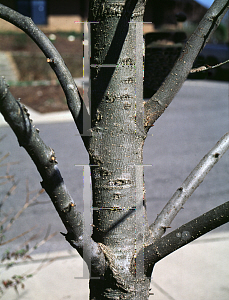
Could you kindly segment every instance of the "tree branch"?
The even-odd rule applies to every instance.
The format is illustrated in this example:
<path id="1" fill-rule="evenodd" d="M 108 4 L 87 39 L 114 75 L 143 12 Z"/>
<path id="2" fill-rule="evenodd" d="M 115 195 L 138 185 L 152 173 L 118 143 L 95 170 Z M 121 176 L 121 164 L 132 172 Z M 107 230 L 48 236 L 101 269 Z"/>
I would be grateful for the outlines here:
<path id="1" fill-rule="evenodd" d="M 228 9 L 229 1 L 227 0 L 215 0 L 214 2 L 207 12 L 186 44 L 180 56 L 177 61 L 172 70 L 156 93 L 146 102 L 144 107 L 145 113 L 145 117 L 144 124 L 147 131 L 153 124 L 163 113 L 179 90 L 186 79 L 192 68 L 193 63 L 195 59 L 199 53 L 203 48 L 208 41 L 210 37 L 220 23 Z"/>
<path id="2" fill-rule="evenodd" d="M 157 217 L 153 224 L 150 225 L 150 229 L 154 238 L 160 237 L 164 234 L 167 227 L 169 226 L 184 204 L 200 184 L 201 184 L 208 173 L 219 160 L 223 155 L 229 148 L 229 132 L 224 135 L 208 153 L 203 157 L 199 163 L 195 168 L 185 180 L 182 185 L 178 188 L 169 201 Z"/>
<path id="3" fill-rule="evenodd" d="M 88 117 L 86 107 L 81 97 L 78 89 L 76 85 L 74 80 L 71 75 L 61 56 L 50 40 L 46 36 L 34 23 L 31 18 L 25 16 L 1 4 L 0 5 L 0 17 L 5 20 L 13 24 L 17 27 L 24 31 L 38 46 L 42 51 L 46 57 L 48 62 L 55 73 L 61 85 L 66 97 L 68 106 L 71 113 L 81 135 L 83 132 L 83 110 L 84 112 L 84 118 Z M 82 136 L 84 143 L 88 143 L 87 142 L 88 137 Z"/>
<path id="4" fill-rule="evenodd" d="M 229 63 L 229 60 L 227 60 L 225 61 L 220 63 L 213 66 L 203 66 L 196 68 L 191 69 L 190 73 L 193 73 L 205 71 L 219 67 L 227 63 Z"/>
<path id="5" fill-rule="evenodd" d="M 229 222 L 229 201 L 213 209 L 202 215 L 183 225 L 165 236 L 161 238 L 156 240 L 155 242 L 141 250 L 138 255 L 143 255 L 144 250 L 144 268 L 146 276 L 150 276 L 152 269 L 156 262 L 178 249 L 203 235 L 212 230 L 228 222 Z M 132 271 L 136 267 L 134 266 L 135 262 L 133 258 L 132 263 Z"/>
<path id="6" fill-rule="evenodd" d="M 54 205 L 67 231 L 65 236 L 67 240 L 80 254 L 85 259 L 90 258 L 91 263 L 94 268 L 94 272 L 99 275 L 103 274 L 105 270 L 105 258 L 103 253 L 98 244 L 93 241 L 92 238 L 87 236 L 84 231 L 84 222 L 81 213 L 77 211 L 75 204 L 65 185 L 60 172 L 58 168 L 54 150 L 45 145 L 39 134 L 39 130 L 32 125 L 32 120 L 30 120 L 28 110 L 18 101 L 16 101 L 8 89 L 7 85 L 3 77 L 0 80 L 0 111 L 16 135 L 20 146 L 24 147 L 36 166 L 43 180 L 41 184 L 46 191 Z"/>

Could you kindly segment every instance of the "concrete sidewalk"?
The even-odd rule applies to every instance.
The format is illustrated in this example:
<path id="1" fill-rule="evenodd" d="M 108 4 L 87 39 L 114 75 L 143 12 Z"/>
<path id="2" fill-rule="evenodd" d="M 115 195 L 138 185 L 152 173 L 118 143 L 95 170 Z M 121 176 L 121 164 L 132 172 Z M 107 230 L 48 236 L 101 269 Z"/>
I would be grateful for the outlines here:
<path id="1" fill-rule="evenodd" d="M 175 252 L 156 264 L 153 275 L 152 287 L 150 300 L 217 300 L 229 300 L 229 231 L 207 233 L 208 234 Z M 170 176 L 174 186 L 178 187 L 176 180 L 180 183 L 180 178 L 185 178 L 184 174 L 188 168 L 185 164 L 191 161 L 190 155 L 202 154 L 200 146 L 204 145 L 208 149 L 207 143 L 212 139 L 217 140 L 221 133 L 217 131 L 213 139 L 210 133 L 219 127 L 220 131 L 224 127 L 228 128 L 228 119 L 227 108 L 220 99 L 219 95 L 215 91 L 216 83 L 204 83 L 189 81 L 186 85 L 185 93 L 181 91 L 181 98 L 175 106 L 170 106 L 173 115 L 179 112 L 184 121 L 175 118 L 176 122 L 170 118 L 167 110 L 167 117 L 158 121 L 169 125 L 167 136 L 165 131 L 159 131 L 158 138 L 162 145 L 157 150 L 157 133 L 154 129 L 154 153 L 151 148 L 146 146 L 145 156 L 156 157 L 155 153 L 168 149 L 172 156 L 177 158 L 173 168 L 173 174 L 167 169 L 171 166 L 164 161 L 164 157 L 171 161 L 170 153 L 154 161 L 154 167 L 162 183 L 167 182 L 166 190 L 167 190 Z M 28 300 L 59 300 L 70 299 L 87 300 L 89 292 L 88 287 L 88 279 L 83 278 L 83 262 L 76 252 L 57 251 L 59 252 L 50 252 L 49 258 L 58 258 L 39 271 L 36 275 L 25 282 L 25 289 L 19 289 L 19 296 L 13 289 L 6 292 L 2 299 L 7 300 L 23 299 Z M 226 159 L 224 167 L 222 161 L 214 168 L 220 167 L 208 185 L 199 187 L 200 195 L 197 190 L 194 196 L 198 200 L 192 199 L 190 205 L 186 203 L 186 209 L 182 210 L 183 218 L 192 217 L 190 207 L 193 207 L 192 213 L 196 216 L 210 209 L 207 204 L 212 203 L 213 207 L 222 203 L 215 202 L 220 198 L 223 202 L 228 200 L 228 180 L 227 171 L 223 173 L 224 169 L 228 170 Z M 47 259 L 47 254 L 34 254 L 32 262 L 18 264 L 17 266 L 6 271 L 0 266 L 1 279 L 8 279 L 15 274 L 19 275 L 25 272 L 28 274 L 33 272 L 42 265 L 42 259 Z M 34 124 L 44 124 L 66 122 L 72 119 L 70 112 L 41 114 L 29 109 Z M 156 204 L 161 201 L 157 193 L 163 198 L 169 199 L 164 193 L 165 187 L 158 185 L 154 201 L 150 201 L 150 195 L 158 181 L 153 182 L 151 172 L 148 176 L 150 183 L 147 189 L 148 193 L 148 216 L 152 216 L 153 212 L 158 211 Z M 197 87 L 202 84 L 203 93 L 210 93 L 206 101 L 195 96 Z M 179 109 L 181 101 L 185 95 L 190 95 L 189 101 L 185 102 L 186 114 L 180 113 Z M 205 106 L 210 103 L 211 107 L 202 115 L 203 110 L 199 109 L 197 114 L 192 108 L 196 106 L 198 101 L 200 106 Z M 179 132 L 187 123 L 189 113 L 192 124 L 188 133 Z M 185 153 L 182 157 L 180 152 L 173 152 L 171 148 L 174 144 L 179 149 L 184 146 Z M 0 114 L 0 126 L 8 126 Z M 227 96 L 225 87 L 220 94 L 227 101 Z M 217 115 L 210 114 L 210 111 L 215 111 L 217 107 L 221 109 Z M 203 130 L 209 126 L 208 121 L 213 124 L 208 133 Z M 57 131 L 60 127 L 53 126 L 51 133 Z M 49 214 L 49 219 L 53 224 L 54 220 L 53 215 Z M 225 180 L 219 179 L 222 173 L 225 174 Z M 214 186 L 222 185 L 218 192 Z M 181 139 L 172 135 L 175 131 Z M 182 169 L 178 168 L 178 158 Z M 201 122 L 196 119 L 200 114 Z M 166 143 L 160 141 L 165 137 Z M 169 137 L 173 142 L 168 144 Z M 162 160 L 163 162 L 160 172 L 160 164 Z M 70 164 L 65 163 L 68 170 Z M 191 140 L 191 146 L 186 142 Z M 66 144 L 71 148 L 73 144 Z M 68 156 L 73 155 L 68 151 Z M 72 136 L 71 131 L 67 135 Z M 185 221 L 181 218 L 181 224 Z M 59 140 L 54 143 L 49 143 L 55 145 Z M 37 219 L 41 220 L 40 214 Z M 178 215 L 174 222 L 180 217 Z M 216 84 L 224 86 L 225 84 Z M 56 230 L 60 231 L 58 226 Z M 193 147 L 198 144 L 197 148 Z"/>
<path id="2" fill-rule="evenodd" d="M 157 263 L 154 270 L 150 293 L 154 293 L 149 299 L 162 300 L 217 300 L 215 299 L 225 300 L 229 299 L 229 261 L 228 257 L 229 241 L 229 232 L 221 233 L 210 233 L 187 245 Z M 21 263 L 16 266 L 2 273 L 1 278 L 6 279 L 16 274 L 19 275 L 24 273 L 28 274 L 33 272 L 39 267 L 44 266 L 34 277 L 30 278 L 25 281 L 25 290 L 19 288 L 19 296 L 12 288 L 7 290 L 1 300 L 14 300 L 18 299 L 29 300 L 59 300 L 70 299 L 85 300 L 89 299 L 88 279 L 83 276 L 83 262 L 79 255 L 75 252 L 51 252 L 50 255 L 46 254 L 42 254 L 32 256 L 33 262 Z M 54 259 L 54 261 L 47 264 L 49 259 Z M 1 266 L 1 272 L 4 270 Z"/>
<path id="3" fill-rule="evenodd" d="M 16 64 L 15 64 L 14 60 L 10 51 L 0 51 L 0 72 L 2 76 L 3 74 L 7 82 L 14 82 L 18 81 L 19 75 Z"/>
<path id="4" fill-rule="evenodd" d="M 27 106 L 30 116 L 33 121 L 34 124 L 41 124 L 54 123 L 59 122 L 57 123 L 73 121 L 74 122 L 72 117 L 70 111 L 53 112 L 49 113 L 45 113 L 43 114 L 38 112 Z M 0 116 L 0 126 L 9 126 L 8 123 L 6 123 L 1 113 Z"/>
<path id="5" fill-rule="evenodd" d="M 60 122 L 66 122 L 73 121 L 70 111 L 53 112 L 49 113 L 40 113 L 36 111 L 29 107 L 27 107 L 31 117 L 34 123 L 38 124 L 42 124 Z M 82 78 L 84 77 L 80 78 L 75 78 L 76 85 L 79 87 L 83 87 L 83 83 L 86 86 L 88 86 L 89 79 L 87 78 Z M 0 126 L 8 126 L 3 117 L 1 113 L 0 116 Z"/>

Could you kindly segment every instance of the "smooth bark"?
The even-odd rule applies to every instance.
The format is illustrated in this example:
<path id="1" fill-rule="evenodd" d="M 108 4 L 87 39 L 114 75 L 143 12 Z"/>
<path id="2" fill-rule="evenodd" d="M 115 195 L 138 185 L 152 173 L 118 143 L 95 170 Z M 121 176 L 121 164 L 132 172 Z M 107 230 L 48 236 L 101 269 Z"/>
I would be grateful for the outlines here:
<path id="1" fill-rule="evenodd" d="M 105 277 L 104 282 L 92 279 L 90 285 L 90 299 L 139 299 L 140 296 L 147 300 L 149 291 L 149 281 L 144 275 L 137 280 L 130 272 L 129 268 L 131 260 L 137 249 L 141 248 L 146 235 L 148 239 L 149 234 L 143 197 L 143 158 L 142 154 L 145 137 L 143 122 L 143 38 L 142 25 L 145 1 L 107 1 L 105 5 L 101 2 L 91 0 L 89 21 L 98 23 L 91 25 L 91 84 L 92 126 L 88 152 L 90 157 L 93 197 L 93 238 L 101 244 L 108 262 L 110 275 Z M 141 60 L 136 72 L 137 59 Z M 135 95 L 137 88 L 139 96 Z"/>

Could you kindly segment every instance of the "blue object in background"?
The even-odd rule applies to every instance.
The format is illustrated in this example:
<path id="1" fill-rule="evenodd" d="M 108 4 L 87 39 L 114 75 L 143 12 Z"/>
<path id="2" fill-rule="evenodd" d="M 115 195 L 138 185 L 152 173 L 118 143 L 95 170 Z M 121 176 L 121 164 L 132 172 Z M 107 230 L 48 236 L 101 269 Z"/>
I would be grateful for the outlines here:
<path id="1" fill-rule="evenodd" d="M 46 24 L 47 22 L 47 16 L 46 1 L 32 1 L 31 4 L 31 17 L 33 20 L 35 24 Z"/>
<path id="2" fill-rule="evenodd" d="M 18 0 L 17 4 L 17 8 L 18 12 L 24 15 L 31 17 L 35 24 L 42 25 L 47 24 L 47 5 L 46 0 L 42 0 L 38 1 L 34 0 L 31 1 L 27 0 Z"/>

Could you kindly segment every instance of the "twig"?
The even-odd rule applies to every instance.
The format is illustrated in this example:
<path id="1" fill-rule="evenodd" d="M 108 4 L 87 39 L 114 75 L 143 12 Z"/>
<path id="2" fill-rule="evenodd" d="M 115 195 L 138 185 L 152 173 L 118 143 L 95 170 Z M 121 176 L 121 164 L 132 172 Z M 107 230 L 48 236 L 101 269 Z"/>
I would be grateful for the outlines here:
<path id="1" fill-rule="evenodd" d="M 0 227 L 6 222 L 9 216 L 10 215 L 6 215 L 1 221 L 0 223 Z"/>
<path id="2" fill-rule="evenodd" d="M 55 258 L 48 259 L 48 261 L 42 261 L 40 265 L 36 268 L 36 270 L 31 273 L 25 272 L 23 274 L 19 275 L 15 275 L 8 279 L 3 280 L 2 283 L 5 288 L 14 287 L 17 293 L 17 288 L 20 284 L 23 289 L 24 287 L 23 281 L 33 276 L 38 273 L 41 269 L 47 266 L 57 259 L 57 257 L 53 257 Z M 49 240 L 54 236 L 58 233 L 57 232 L 53 232 L 55 233 L 49 235 L 48 233 L 49 229 L 48 228 L 45 238 L 30 249 L 29 248 L 27 243 L 25 243 L 26 248 L 22 253 L 20 250 L 12 253 L 9 253 L 9 259 L 12 259 L 12 256 L 16 262 L 9 265 L 7 264 L 6 266 L 7 270 L 9 266 L 11 267 L 16 265 L 21 262 L 20 261 L 20 260 L 29 259 L 27 258 L 32 259 L 30 255 L 32 252 Z M 32 227 L 29 231 L 25 232 L 19 236 L 18 237 L 22 236 L 34 229 L 36 227 Z M 1 292 L 0 298 L 4 293 L 0 286 L 0 294 Z M 15 238 L 12 239 L 7 242 L 12 242 Z M 21 246 L 20 249 L 22 249 Z"/>
<path id="3" fill-rule="evenodd" d="M 143 249 L 141 249 L 138 255 L 142 255 L 144 251 L 144 269 L 146 274 L 150 274 L 150 271 L 155 263 L 176 250 L 196 239 L 216 228 L 228 222 L 229 220 L 229 201 L 216 207 L 200 216 L 185 224 L 163 237 L 158 239 L 153 243 Z M 134 268 L 135 260 L 133 257 L 132 264 L 132 270 L 136 269 Z"/>
<path id="4" fill-rule="evenodd" d="M 83 131 L 83 110 L 84 112 L 84 116 L 88 118 L 86 107 L 80 94 L 75 82 L 64 61 L 59 53 L 47 36 L 35 25 L 31 18 L 25 16 L 1 4 L 0 5 L 0 17 L 9 22 L 13 24 L 22 30 L 35 42 L 45 55 L 47 61 L 55 73 L 58 79 L 65 94 L 67 101 L 68 106 L 71 113 L 79 131 L 82 135 Z M 85 144 L 89 137 L 82 136 L 83 142 L 84 140 Z"/>
<path id="5" fill-rule="evenodd" d="M 1 162 L 7 158 L 10 154 L 8 153 L 5 155 L 1 158 L 0 157 L 0 162 Z M 0 141 L 1 141 L 1 140 L 0 139 Z"/>
<path id="6" fill-rule="evenodd" d="M 14 175 L 6 175 L 4 176 L 0 176 L 0 179 L 8 179 L 8 181 L 6 182 L 11 181 L 14 177 Z"/>
<path id="7" fill-rule="evenodd" d="M 90 257 L 94 269 L 94 273 L 100 275 L 104 274 L 106 265 L 105 264 L 105 257 L 97 243 L 89 236 L 84 231 L 84 221 L 81 213 L 77 209 L 71 196 L 66 187 L 60 172 L 57 166 L 57 162 L 54 150 L 47 146 L 41 138 L 37 129 L 32 124 L 29 116 L 28 110 L 17 101 L 15 99 L 8 89 L 7 85 L 4 78 L 0 78 L 0 110 L 6 120 L 16 135 L 20 146 L 24 147 L 36 166 L 43 180 L 41 184 L 46 191 L 67 230 L 67 234 L 64 234 L 67 241 L 78 251 L 80 255 Z M 93 265 L 93 261 L 97 261 Z"/>
<path id="8" fill-rule="evenodd" d="M 1 243 L 0 241 L 0 246 L 2 246 L 11 242 L 25 235 L 30 232 L 36 228 L 36 226 L 33 227 L 17 236 L 11 239 Z"/>
<path id="9" fill-rule="evenodd" d="M 190 72 L 191 73 L 193 73 L 205 71 L 219 67 L 227 63 L 229 63 L 229 60 L 227 60 L 223 62 L 213 66 L 208 66 L 208 64 L 206 68 L 206 66 L 202 66 L 197 68 L 193 68 Z"/>
<path id="10" fill-rule="evenodd" d="M 18 164 L 20 163 L 16 161 L 16 162 L 5 163 L 0 165 L 0 167 L 7 166 L 9 166 Z"/>
<path id="11" fill-rule="evenodd" d="M 184 204 L 200 184 L 201 184 L 208 173 L 219 160 L 223 155 L 229 148 L 229 132 L 224 135 L 210 151 L 203 157 L 199 163 L 195 168 L 185 180 L 181 186 L 177 190 L 169 201 L 158 216 L 155 221 L 150 227 L 150 229 L 154 238 L 161 237 L 164 233 L 167 227 L 169 227 L 171 223 Z"/>
<path id="12" fill-rule="evenodd" d="M 21 244 L 18 246 L 17 250 L 19 250 L 30 245 L 28 244 L 35 240 L 39 238 L 37 237 L 40 237 L 44 230 L 44 228 L 40 228 L 40 230 L 39 231 L 35 233 L 25 241 Z"/>
<path id="13" fill-rule="evenodd" d="M 29 255 L 35 250 L 44 244 L 48 241 L 53 237 L 57 235 L 58 233 L 59 232 L 55 232 L 49 235 L 39 242 L 26 253 L 28 255 Z"/>
<path id="14" fill-rule="evenodd" d="M 6 136 L 6 134 L 0 137 L 0 143 Z"/>
<path id="15" fill-rule="evenodd" d="M 220 23 L 227 11 L 229 2 L 228 0 L 215 0 L 199 24 L 194 32 L 189 39 L 184 48 L 182 52 L 170 73 L 156 93 L 144 104 L 144 110 L 145 118 L 144 123 L 147 132 L 154 123 L 163 113 L 170 103 L 171 103 L 175 96 L 182 86 L 188 75 L 196 58 L 199 53 L 204 47 L 212 34 Z"/>
<path id="16" fill-rule="evenodd" d="M 13 185 L 12 186 L 8 191 L 3 199 L 0 204 L 1 207 L 4 203 L 14 191 L 17 187 L 19 181 L 13 181 Z"/>
<path id="17" fill-rule="evenodd" d="M 10 221 L 6 227 L 7 228 L 4 228 L 1 235 L 0 236 L 1 237 L 3 233 L 4 233 L 10 229 L 10 228 L 13 224 L 20 216 L 25 210 L 26 209 L 39 197 L 42 192 L 43 194 L 43 189 L 41 189 L 30 201 L 26 201 L 26 202 L 22 208 L 16 213 L 14 217 L 12 217 Z"/>

